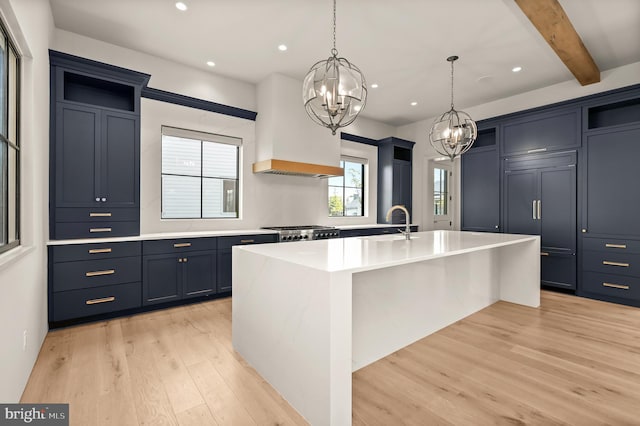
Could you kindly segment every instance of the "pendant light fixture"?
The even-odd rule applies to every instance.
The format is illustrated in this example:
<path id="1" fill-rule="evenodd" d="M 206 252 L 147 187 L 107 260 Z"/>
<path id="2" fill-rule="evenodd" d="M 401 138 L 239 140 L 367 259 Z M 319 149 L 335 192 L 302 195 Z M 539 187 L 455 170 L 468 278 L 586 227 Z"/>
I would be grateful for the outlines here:
<path id="1" fill-rule="evenodd" d="M 333 46 L 330 57 L 326 60 L 320 61 L 313 65 L 303 81 L 303 100 L 306 112 L 313 121 L 320 125 L 331 129 L 334 136 L 337 129 L 351 124 L 365 107 L 367 94 L 367 88 L 364 76 L 359 68 L 344 58 L 338 57 L 338 52 L 336 48 L 336 0 L 333 0 Z"/>
<path id="2" fill-rule="evenodd" d="M 451 63 L 451 108 L 434 121 L 429 134 L 431 144 L 436 151 L 441 155 L 449 157 L 453 161 L 455 157 L 459 156 L 471 148 L 477 136 L 477 128 L 476 124 L 469 115 L 461 111 L 456 111 L 454 108 L 453 91 L 454 63 L 460 57 L 456 56 L 451 56 L 446 59 Z"/>

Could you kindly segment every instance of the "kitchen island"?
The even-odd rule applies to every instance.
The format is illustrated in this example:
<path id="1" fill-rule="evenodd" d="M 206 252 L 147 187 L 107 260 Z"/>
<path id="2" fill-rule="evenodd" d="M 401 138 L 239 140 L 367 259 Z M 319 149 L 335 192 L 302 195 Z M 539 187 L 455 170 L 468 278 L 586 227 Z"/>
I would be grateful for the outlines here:
<path id="1" fill-rule="evenodd" d="M 313 425 L 351 425 L 351 373 L 377 360 L 500 300 L 538 308 L 540 297 L 540 240 L 538 236 L 447 231 L 416 232 L 408 242 L 401 234 L 310 241 L 233 248 L 232 340 L 235 350 L 267 380 L 279 393 Z"/>

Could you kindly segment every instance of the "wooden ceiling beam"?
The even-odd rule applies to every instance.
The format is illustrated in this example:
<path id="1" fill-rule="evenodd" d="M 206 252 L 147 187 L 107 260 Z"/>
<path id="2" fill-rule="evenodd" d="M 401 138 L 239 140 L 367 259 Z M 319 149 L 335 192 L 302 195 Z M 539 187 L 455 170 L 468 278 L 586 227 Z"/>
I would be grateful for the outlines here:
<path id="1" fill-rule="evenodd" d="M 558 0 L 514 0 L 562 61 L 583 86 L 600 82 L 600 71 L 589 53 Z"/>

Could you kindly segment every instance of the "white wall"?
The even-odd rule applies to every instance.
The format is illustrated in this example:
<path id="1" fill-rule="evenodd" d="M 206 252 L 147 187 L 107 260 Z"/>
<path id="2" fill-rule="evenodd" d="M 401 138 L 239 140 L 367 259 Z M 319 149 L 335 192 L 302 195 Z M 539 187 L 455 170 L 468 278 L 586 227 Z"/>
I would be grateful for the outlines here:
<path id="1" fill-rule="evenodd" d="M 0 0 L 0 11 L 22 54 L 21 167 L 21 235 L 22 246 L 0 256 L 0 349 L 0 402 L 18 402 L 20 398 L 47 331 L 47 300 L 46 249 L 44 243 L 47 238 L 48 202 L 48 191 L 41 189 L 48 187 L 49 103 L 49 78 L 48 47 L 54 26 L 48 0 Z M 27 347 L 23 352 L 23 332 L 27 331 Z"/>
<path id="2" fill-rule="evenodd" d="M 467 112 L 475 121 L 577 98 L 640 83 L 640 62 L 601 72 L 601 82 L 583 87 L 576 80 L 572 80 L 484 104 L 471 107 L 457 106 Z M 398 127 L 396 136 L 416 142 L 414 150 L 414 168 L 413 205 L 414 223 L 420 222 L 422 230 L 428 230 L 433 228 L 433 214 L 432 210 L 433 188 L 428 186 L 429 176 L 426 166 L 428 160 L 439 156 L 430 145 L 428 137 L 430 128 L 435 117 Z M 454 228 L 459 230 L 460 220 L 460 162 L 458 158 L 454 162 L 454 186 L 452 190 L 455 216 Z"/>

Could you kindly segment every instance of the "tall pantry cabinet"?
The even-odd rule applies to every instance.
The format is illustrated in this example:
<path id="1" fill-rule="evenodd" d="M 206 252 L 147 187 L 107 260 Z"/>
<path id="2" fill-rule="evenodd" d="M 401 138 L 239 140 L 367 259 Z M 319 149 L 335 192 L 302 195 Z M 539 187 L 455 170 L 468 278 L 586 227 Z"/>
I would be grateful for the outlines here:
<path id="1" fill-rule="evenodd" d="M 139 235 L 140 111 L 141 90 L 149 79 L 148 75 L 50 50 L 51 77 L 50 220 L 50 239 L 107 237 Z"/>

